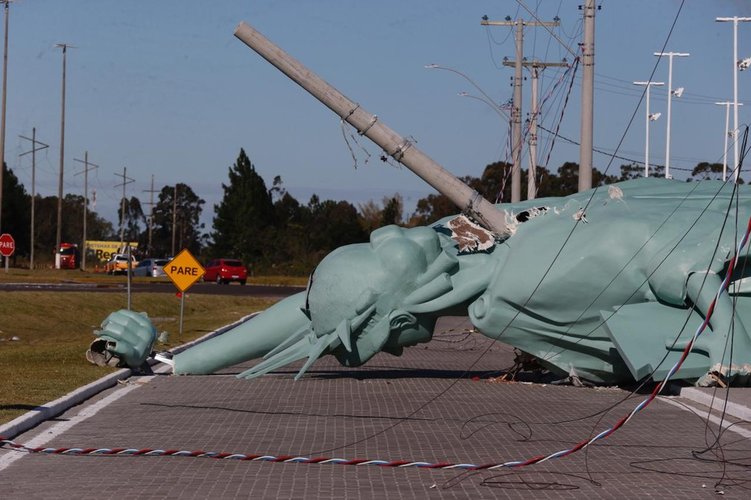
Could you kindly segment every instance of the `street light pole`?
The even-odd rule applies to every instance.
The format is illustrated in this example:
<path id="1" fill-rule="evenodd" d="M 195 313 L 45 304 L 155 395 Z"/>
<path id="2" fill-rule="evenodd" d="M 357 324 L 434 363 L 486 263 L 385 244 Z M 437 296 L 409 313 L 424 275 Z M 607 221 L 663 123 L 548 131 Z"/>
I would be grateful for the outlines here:
<path id="1" fill-rule="evenodd" d="M 739 159 L 737 133 L 738 133 L 738 76 L 739 64 L 737 50 L 738 41 L 737 30 L 739 22 L 751 22 L 751 17 L 717 17 L 716 22 L 733 22 L 733 98 L 734 110 L 733 141 L 734 157 L 733 161 L 734 179 L 737 182 L 739 174 L 738 163 Z"/>
<path id="2" fill-rule="evenodd" d="M 453 68 L 448 67 L 437 64 L 430 64 L 423 66 L 427 69 L 436 69 L 448 71 L 456 74 L 460 76 L 470 83 L 478 92 L 480 92 L 486 102 L 493 107 L 495 111 L 501 115 L 506 121 L 510 120 L 509 115 L 499 106 L 495 105 L 492 97 L 490 96 L 473 80 L 469 76 L 462 72 Z M 460 93 L 461 96 L 467 93 Z M 467 95 L 469 97 L 473 96 Z"/>
<path id="3" fill-rule="evenodd" d="M 634 84 L 646 87 L 646 112 L 645 123 L 646 127 L 645 138 L 645 158 L 644 163 L 645 167 L 644 176 L 645 178 L 649 177 L 649 150 L 650 128 L 650 121 L 655 120 L 660 116 L 658 114 L 653 117 L 650 113 L 650 90 L 651 86 L 660 86 L 664 85 L 664 82 L 643 81 L 635 81 Z"/>
<path id="4" fill-rule="evenodd" d="M 723 182 L 727 180 L 727 159 L 728 143 L 728 139 L 731 134 L 729 130 L 729 116 L 730 106 L 734 104 L 734 102 L 728 101 L 724 101 L 722 102 L 715 102 L 716 105 L 721 105 L 725 106 L 726 110 L 725 119 L 724 142 L 723 155 Z M 738 103 L 738 105 L 742 105 L 744 103 Z M 732 134 L 733 136 L 736 134 Z"/>
<path id="5" fill-rule="evenodd" d="M 60 264 L 59 257 L 59 251 L 61 243 L 62 231 L 62 204 L 63 190 L 64 168 L 65 121 L 66 73 L 67 49 L 72 46 L 66 43 L 59 43 L 55 46 L 62 49 L 63 60 L 62 63 L 62 79 L 61 110 L 61 127 L 60 144 L 59 171 L 57 219 L 56 236 L 55 259 L 55 267 L 59 268 Z"/>
<path id="6" fill-rule="evenodd" d="M 6 124 L 6 106 L 7 84 L 8 39 L 9 21 L 9 4 L 11 0 L 0 0 L 4 5 L 4 42 L 2 88 L 2 108 L 0 114 L 0 229 L 2 226 L 2 205 L 3 179 L 5 160 L 5 146 Z"/>
<path id="7" fill-rule="evenodd" d="M 655 52 L 654 55 L 660 57 L 667 56 L 669 60 L 668 79 L 668 92 L 667 115 L 666 143 L 665 176 L 666 180 L 672 178 L 669 171 L 670 163 L 671 115 L 671 99 L 674 92 L 672 85 L 672 66 L 674 57 L 688 57 L 690 53 L 670 52 Z"/>

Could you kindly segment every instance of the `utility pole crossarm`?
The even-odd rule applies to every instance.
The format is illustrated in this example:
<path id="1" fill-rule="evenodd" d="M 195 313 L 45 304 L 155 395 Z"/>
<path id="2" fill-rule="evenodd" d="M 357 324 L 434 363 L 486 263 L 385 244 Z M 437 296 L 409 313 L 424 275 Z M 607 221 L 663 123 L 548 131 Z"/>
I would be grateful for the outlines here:
<path id="1" fill-rule="evenodd" d="M 32 142 L 32 149 L 28 151 L 19 154 L 18 156 L 20 157 L 40 151 L 50 147 L 46 144 L 36 139 L 26 137 L 22 135 L 18 137 Z M 37 144 L 42 147 L 36 147 Z"/>
<path id="2" fill-rule="evenodd" d="M 484 26 L 513 26 L 519 23 L 525 26 L 539 26 L 556 27 L 560 25 L 559 21 L 544 22 L 536 21 L 513 20 L 499 21 L 482 20 L 480 24 Z"/>

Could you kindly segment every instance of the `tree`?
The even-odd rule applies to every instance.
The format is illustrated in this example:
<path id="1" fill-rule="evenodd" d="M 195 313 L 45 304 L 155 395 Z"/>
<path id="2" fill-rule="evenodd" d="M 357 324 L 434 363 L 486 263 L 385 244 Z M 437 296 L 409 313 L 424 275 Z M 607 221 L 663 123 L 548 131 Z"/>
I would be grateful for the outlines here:
<path id="1" fill-rule="evenodd" d="M 358 207 L 359 219 L 361 226 L 365 232 L 370 233 L 381 226 L 382 216 L 382 208 L 380 204 L 373 200 L 368 200 L 367 202 L 359 204 Z"/>
<path id="2" fill-rule="evenodd" d="M 402 196 L 398 193 L 391 197 L 384 197 L 383 204 L 384 207 L 381 216 L 381 226 L 393 224 L 397 225 L 402 223 L 403 203 Z"/>
<path id="3" fill-rule="evenodd" d="M 723 168 L 723 164 L 718 163 L 699 162 L 693 169 L 691 173 L 691 177 L 696 180 L 722 180 Z"/>
<path id="4" fill-rule="evenodd" d="M 321 202 L 317 195 L 313 195 L 308 205 L 310 212 L 310 223 L 307 229 L 310 233 L 310 239 L 312 250 L 318 253 L 321 258 L 331 251 L 343 245 L 368 241 L 369 236 L 360 225 L 356 208 L 350 202 L 327 200 Z"/>
<path id="5" fill-rule="evenodd" d="M 358 218 L 361 226 L 367 234 L 378 228 L 386 225 L 395 224 L 399 225 L 404 223 L 403 214 L 403 198 L 398 192 L 391 196 L 387 196 L 383 197 L 381 204 L 373 200 L 358 205 Z"/>
<path id="6" fill-rule="evenodd" d="M 623 181 L 642 178 L 644 173 L 644 167 L 639 165 L 636 163 L 627 164 L 621 165 L 620 170 L 621 174 L 618 181 Z M 662 178 L 664 177 L 664 166 L 660 165 L 650 165 L 650 170 L 649 177 Z"/>
<path id="7" fill-rule="evenodd" d="M 264 241 L 274 227 L 275 211 L 271 196 L 262 177 L 258 173 L 243 149 L 241 149 L 235 164 L 229 168 L 229 184 L 221 184 L 224 191 L 222 202 L 214 206 L 215 215 L 213 225 L 211 254 L 215 256 L 229 256 L 241 258 L 248 264 L 257 263 L 263 259 L 265 247 Z"/>
<path id="8" fill-rule="evenodd" d="M 126 198 L 122 199 L 117 212 L 118 220 L 121 224 L 120 229 L 125 241 L 138 241 L 141 234 L 141 224 L 146 224 L 146 219 L 140 201 L 136 196 L 129 199 Z"/>
<path id="9" fill-rule="evenodd" d="M 175 246 L 174 253 L 186 247 L 193 255 L 199 255 L 205 245 L 204 224 L 199 222 L 205 201 L 197 196 L 190 186 L 180 182 L 176 186 L 164 186 L 159 193 L 158 200 L 154 207 L 152 225 L 152 248 L 146 248 L 146 252 L 154 256 L 172 256 L 173 237 Z M 145 232 L 141 234 L 139 246 L 148 247 L 148 227 Z M 173 235 L 173 214 L 175 231 Z"/>
<path id="10" fill-rule="evenodd" d="M 13 172 L 4 163 L 3 167 L 2 208 L 2 232 L 11 234 L 14 238 L 16 243 L 16 250 L 14 254 L 14 258 L 23 255 L 29 255 L 30 235 L 30 197 L 26 192 L 23 186 Z"/>

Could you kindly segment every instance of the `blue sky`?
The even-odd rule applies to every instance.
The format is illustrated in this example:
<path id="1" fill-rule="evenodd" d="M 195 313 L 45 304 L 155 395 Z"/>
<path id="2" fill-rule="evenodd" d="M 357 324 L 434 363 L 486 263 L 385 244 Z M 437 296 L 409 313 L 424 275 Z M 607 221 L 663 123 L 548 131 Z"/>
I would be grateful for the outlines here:
<path id="1" fill-rule="evenodd" d="M 96 211 L 114 222 L 121 188 L 115 188 L 124 167 L 135 181 L 126 190 L 146 203 L 152 175 L 156 188 L 182 181 L 207 201 L 204 220 L 208 227 L 231 166 L 242 146 L 268 184 L 279 174 L 290 193 L 305 204 L 311 195 L 359 203 L 400 192 L 408 208 L 433 190 L 408 170 L 380 163 L 378 148 L 363 140 L 371 160 L 354 144 L 359 161 L 356 170 L 337 117 L 232 36 L 240 20 L 250 24 L 400 134 L 417 139 L 417 146 L 456 175 L 480 175 L 485 165 L 506 158 L 507 125 L 487 104 L 456 95 L 463 91 L 479 95 L 469 83 L 455 73 L 423 67 L 433 62 L 463 72 L 498 103 L 510 99 L 512 69 L 501 66 L 503 56 L 514 57 L 513 35 L 508 27 L 480 27 L 482 14 L 494 19 L 530 17 L 521 5 L 526 5 L 543 19 L 562 18 L 556 35 L 575 51 L 581 34 L 580 1 L 410 1 L 280 0 L 274 1 L 206 0 L 18 0 L 11 4 L 7 107 L 6 162 L 31 191 L 31 156 L 17 157 L 31 146 L 18 135 L 30 136 L 36 126 L 38 139 L 52 146 L 37 158 L 37 191 L 45 196 L 57 194 L 60 134 L 61 52 L 53 46 L 62 41 L 77 47 L 68 51 L 64 192 L 84 193 L 80 162 L 86 150 L 100 169 L 90 174 L 89 187 L 96 190 Z M 699 161 L 722 161 L 725 109 L 712 103 L 732 99 L 732 24 L 714 22 L 716 16 L 751 16 L 750 2 L 686 0 L 665 51 L 689 52 L 692 56 L 673 60 L 673 87 L 686 87 L 682 98 L 673 100 L 671 164 L 678 179 Z M 649 78 L 680 5 L 679 0 L 604 0 L 596 17 L 595 147 L 613 151 L 624 136 L 619 155 L 644 160 L 644 104 L 637 110 L 642 90 L 630 82 Z M 542 28 L 527 29 L 524 56 L 549 61 L 573 57 Z M 652 89 L 651 111 L 664 113 L 651 127 L 651 163 L 664 163 L 666 87 Z M 546 69 L 541 85 L 543 95 L 553 90 L 541 124 L 552 129 L 566 89 L 552 87 L 562 74 L 555 68 Z M 560 130 L 561 135 L 579 141 L 579 72 Z M 565 161 L 579 162 L 578 148 L 558 139 L 547 164 L 553 171 Z M 749 123 L 751 71 L 739 74 L 740 123 Z M 739 57 L 751 57 L 751 22 L 739 25 Z M 666 59 L 657 68 L 653 79 L 668 82 Z M 549 137 L 542 131 L 540 164 L 544 164 Z M 594 166 L 604 170 L 610 159 L 595 153 Z M 523 112 L 528 112 L 530 80 L 526 81 Z M 609 171 L 615 174 L 622 161 L 617 159 Z"/>

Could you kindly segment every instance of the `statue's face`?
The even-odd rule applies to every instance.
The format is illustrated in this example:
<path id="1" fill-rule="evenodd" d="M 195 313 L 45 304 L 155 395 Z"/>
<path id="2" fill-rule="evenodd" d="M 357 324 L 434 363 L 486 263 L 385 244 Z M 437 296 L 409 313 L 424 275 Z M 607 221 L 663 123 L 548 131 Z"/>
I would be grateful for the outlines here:
<path id="1" fill-rule="evenodd" d="M 432 332 L 427 332 L 413 316 L 401 310 L 405 298 L 420 286 L 418 281 L 442 250 L 437 234 L 430 228 L 405 229 L 394 226 L 389 226 L 373 232 L 370 243 L 349 245 L 334 251 L 325 258 L 314 272 L 308 287 L 306 304 L 316 336 L 321 337 L 339 329 L 346 329 L 349 333 L 352 350 L 339 348 L 336 352 L 341 354 L 340 360 L 349 365 L 361 364 L 383 348 L 390 339 L 396 351 L 401 344 L 397 338 L 410 339 L 410 344 L 429 339 Z"/>

